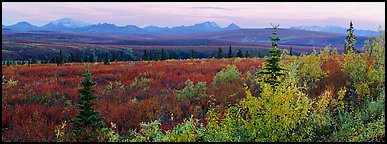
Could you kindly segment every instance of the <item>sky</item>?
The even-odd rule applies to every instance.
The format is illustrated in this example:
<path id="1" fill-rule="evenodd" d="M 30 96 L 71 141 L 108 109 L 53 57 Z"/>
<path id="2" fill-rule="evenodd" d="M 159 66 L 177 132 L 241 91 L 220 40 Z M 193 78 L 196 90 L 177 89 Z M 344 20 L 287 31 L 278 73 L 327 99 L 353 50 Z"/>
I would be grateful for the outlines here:
<path id="1" fill-rule="evenodd" d="M 65 18 L 70 18 L 76 20 L 80 20 L 94 24 L 103 23 L 112 23 L 118 26 L 135 25 L 142 28 L 146 26 L 152 25 L 164 27 L 171 27 L 185 25 L 191 25 L 208 21 L 213 21 L 223 28 L 233 22 L 243 28 L 258 28 L 271 27 L 270 23 L 275 23 L 280 24 L 280 28 L 287 28 L 293 26 L 307 26 L 311 25 L 324 26 L 333 26 L 348 27 L 350 21 L 352 20 L 355 28 L 362 29 L 377 30 L 379 26 L 385 27 L 385 2 L 296 2 L 227 2 L 2 2 L 2 24 L 7 25 L 11 25 L 21 21 L 26 21 L 37 26 L 41 26 L 58 19 Z"/>

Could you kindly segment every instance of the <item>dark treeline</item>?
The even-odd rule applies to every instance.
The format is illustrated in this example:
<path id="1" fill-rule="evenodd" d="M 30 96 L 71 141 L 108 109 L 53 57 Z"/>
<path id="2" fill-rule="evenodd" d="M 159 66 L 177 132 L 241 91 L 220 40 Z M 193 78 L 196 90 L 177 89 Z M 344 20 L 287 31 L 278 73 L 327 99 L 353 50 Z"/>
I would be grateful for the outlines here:
<path id="1" fill-rule="evenodd" d="M 137 61 L 158 61 L 174 59 L 191 59 L 214 58 L 219 58 L 217 59 L 226 58 L 262 58 L 269 55 L 268 50 L 266 49 L 249 49 L 233 48 L 231 45 L 227 48 L 221 48 L 219 47 L 217 51 L 213 51 L 192 49 L 180 49 L 166 50 L 162 48 L 160 49 L 145 49 L 141 51 L 134 52 L 130 49 L 111 51 L 104 50 L 98 49 L 94 49 L 86 51 L 76 52 L 65 52 L 60 49 L 58 55 L 51 55 L 53 54 L 42 56 L 41 55 L 32 57 L 27 60 L 3 60 L 1 65 L 5 65 L 46 64 L 53 64 L 62 65 L 65 63 L 80 63 L 87 62 L 91 63 L 96 62 L 104 62 L 105 64 L 109 64 L 109 62 Z M 301 53 L 294 51 L 290 53 L 294 55 L 298 55 Z M 287 48 L 283 48 L 292 51 L 291 47 Z"/>

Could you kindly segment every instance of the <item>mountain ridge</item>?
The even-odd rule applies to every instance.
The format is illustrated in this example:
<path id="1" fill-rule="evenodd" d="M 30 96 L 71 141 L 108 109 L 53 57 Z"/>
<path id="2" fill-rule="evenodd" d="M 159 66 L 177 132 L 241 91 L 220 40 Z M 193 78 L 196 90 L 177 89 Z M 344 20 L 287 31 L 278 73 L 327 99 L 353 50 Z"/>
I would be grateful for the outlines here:
<path id="1" fill-rule="evenodd" d="M 234 23 L 232 23 L 225 27 L 221 27 L 213 21 L 208 21 L 191 25 L 185 25 L 170 27 L 163 27 L 152 25 L 146 26 L 142 28 L 135 25 L 118 26 L 114 24 L 103 23 L 93 24 L 79 20 L 76 20 L 68 18 L 62 18 L 50 22 L 40 27 L 31 24 L 25 21 L 19 22 L 13 25 L 2 25 L 2 30 L 27 31 L 49 31 L 64 32 L 97 33 L 109 33 L 132 34 L 159 34 L 163 35 L 178 34 L 186 34 L 201 33 L 223 31 L 234 30 L 243 29 Z M 346 28 L 335 26 L 323 26 L 312 25 L 308 26 L 293 26 L 288 28 L 291 29 L 325 32 L 341 34 L 347 34 Z M 363 30 L 354 28 L 354 34 L 361 36 L 380 36 L 380 33 L 375 31 L 369 30 Z"/>
<path id="2" fill-rule="evenodd" d="M 222 28 L 213 21 L 207 21 L 202 23 L 198 23 L 193 25 L 184 26 L 176 26 L 171 28 L 167 27 L 160 27 L 152 25 L 141 28 L 137 26 L 133 25 L 119 26 L 112 24 L 104 23 L 92 24 L 78 20 L 74 20 L 69 18 L 64 18 L 52 21 L 47 24 L 40 27 L 35 26 L 27 22 L 24 22 L 26 26 L 24 27 L 19 24 L 20 22 L 14 25 L 7 26 L 3 25 L 3 29 L 5 28 L 10 30 L 21 31 L 47 31 L 70 32 L 75 32 L 98 33 L 119 33 L 134 34 L 132 33 L 139 34 L 145 34 L 145 33 L 149 34 L 153 33 L 160 34 L 185 34 L 192 33 L 211 32 L 216 31 L 229 30 L 240 29 L 240 27 L 233 23 L 226 27 Z"/>
<path id="3" fill-rule="evenodd" d="M 347 28 L 340 27 L 336 26 L 321 26 L 311 25 L 309 26 L 294 26 L 289 28 L 291 29 L 306 30 L 313 31 L 326 32 L 342 34 L 347 34 Z M 376 31 L 369 30 L 365 30 L 359 29 L 354 28 L 354 34 L 361 36 L 380 36 L 380 33 Z"/>

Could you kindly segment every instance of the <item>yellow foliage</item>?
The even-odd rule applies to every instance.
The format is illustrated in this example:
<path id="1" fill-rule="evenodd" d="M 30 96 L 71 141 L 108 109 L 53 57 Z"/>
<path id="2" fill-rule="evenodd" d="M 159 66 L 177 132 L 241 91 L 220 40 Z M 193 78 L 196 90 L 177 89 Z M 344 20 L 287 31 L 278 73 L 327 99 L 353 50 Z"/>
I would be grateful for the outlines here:
<path id="1" fill-rule="evenodd" d="M 65 121 L 60 125 L 56 126 L 55 133 L 56 138 L 58 142 L 63 142 L 64 140 L 65 130 L 66 124 L 67 126 L 67 121 Z"/>

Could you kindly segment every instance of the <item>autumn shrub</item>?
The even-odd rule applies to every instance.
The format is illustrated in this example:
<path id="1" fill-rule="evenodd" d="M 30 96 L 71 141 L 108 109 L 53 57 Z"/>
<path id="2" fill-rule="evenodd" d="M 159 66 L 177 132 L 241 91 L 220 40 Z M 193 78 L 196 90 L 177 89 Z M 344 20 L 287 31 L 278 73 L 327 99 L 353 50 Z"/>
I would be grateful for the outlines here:
<path id="1" fill-rule="evenodd" d="M 219 113 L 212 109 L 208 111 L 206 120 L 207 124 L 204 131 L 204 135 L 200 138 L 196 138 L 196 136 L 191 136 L 187 134 L 185 139 L 192 138 L 196 141 L 263 141 L 306 141 L 311 139 L 312 135 L 312 130 L 310 117 L 311 115 L 310 111 L 313 103 L 301 90 L 296 84 L 296 78 L 288 78 L 273 91 L 271 85 L 267 83 L 261 82 L 263 90 L 260 97 L 253 96 L 248 88 L 246 88 L 246 98 L 242 99 L 238 105 L 227 107 L 224 113 Z M 161 132 L 156 126 L 157 124 L 153 123 L 145 131 L 140 134 L 146 134 L 146 136 L 139 137 L 146 141 L 153 141 L 160 138 Z M 297 71 L 295 66 L 288 74 L 294 77 Z M 169 135 L 173 134 L 175 130 L 182 130 L 178 126 L 173 131 L 165 134 Z M 199 132 L 192 131 L 194 134 Z M 219 118 L 219 114 L 224 116 L 220 117 Z M 154 133 L 149 133 L 150 130 Z"/>
<path id="2" fill-rule="evenodd" d="M 385 102 L 384 95 L 380 95 L 378 100 L 365 103 L 364 108 L 359 108 L 352 112 L 346 111 L 342 112 L 337 115 L 327 115 L 331 120 L 330 124 L 331 129 L 331 133 L 327 134 L 324 138 L 318 140 L 318 141 L 347 142 L 378 142 L 385 141 L 385 107 L 384 109 Z"/>
<path id="3" fill-rule="evenodd" d="M 245 115 L 246 111 L 239 106 L 233 106 L 226 109 L 224 115 L 220 117 L 219 109 L 215 108 L 209 109 L 206 119 L 207 123 L 205 133 L 203 137 L 203 141 L 208 142 L 225 142 L 230 141 L 228 142 L 254 141 L 254 135 L 253 135 L 255 130 L 249 120 L 246 119 Z"/>
<path id="4" fill-rule="evenodd" d="M 128 90 L 127 92 L 133 94 L 137 94 L 133 97 L 137 100 L 142 100 L 146 98 L 146 96 L 150 89 L 150 84 L 152 81 L 151 79 L 146 77 L 141 76 L 139 77 L 135 77 L 135 80 L 129 85 Z"/>
<path id="5" fill-rule="evenodd" d="M 152 142 L 156 140 L 158 140 L 156 139 L 162 135 L 161 129 L 160 131 L 159 125 L 162 125 L 156 119 L 155 121 L 149 122 L 148 123 L 142 122 L 140 123 L 141 129 L 139 133 L 134 133 L 134 138 L 129 141 L 133 142 Z"/>
<path id="6" fill-rule="evenodd" d="M 208 92 L 209 96 L 213 98 L 215 104 L 224 107 L 230 104 L 234 104 L 238 101 L 243 97 L 245 97 L 244 91 L 243 89 L 243 85 L 246 80 L 240 76 L 243 74 L 240 72 L 236 66 L 232 65 L 227 65 L 227 66 L 217 73 L 216 74 L 213 78 L 213 79 L 212 83 L 208 86 Z"/>
<path id="7" fill-rule="evenodd" d="M 352 107 L 361 106 L 365 102 L 376 98 L 384 89 L 385 73 L 386 72 L 382 70 L 385 69 L 385 56 L 377 53 L 373 53 L 370 51 L 377 52 L 384 52 L 384 34 L 382 31 L 382 38 L 376 37 L 368 47 L 367 53 L 363 54 L 354 54 L 353 52 L 349 52 L 343 55 L 343 61 L 341 61 L 342 71 L 349 77 L 349 81 L 347 81 L 347 85 L 349 93 L 348 96 L 348 101 L 352 102 Z M 351 49 L 348 50 L 351 51 Z"/>
<path id="8" fill-rule="evenodd" d="M 221 71 L 217 73 L 213 79 L 212 83 L 214 84 L 221 83 L 232 83 L 240 79 L 241 79 L 240 76 L 241 73 L 239 71 L 236 66 L 232 65 L 227 65 L 226 67 L 221 70 Z"/>
<path id="9" fill-rule="evenodd" d="M 254 138 L 253 141 L 304 141 L 309 139 L 311 128 L 309 124 L 312 101 L 308 98 L 306 94 L 302 93 L 301 88 L 297 85 L 296 76 L 297 70 L 296 64 L 286 72 L 287 79 L 284 79 L 280 85 L 273 91 L 270 85 L 261 81 L 262 91 L 260 96 L 254 97 L 249 90 L 246 91 L 247 97 L 240 102 L 241 106 L 247 110 L 247 114 L 255 132 L 252 133 Z"/>
<path id="10" fill-rule="evenodd" d="M 160 128 L 160 122 L 156 120 L 151 122 L 146 123 L 142 123 L 140 124 L 142 129 L 141 129 L 139 133 L 134 133 L 134 138 L 129 141 L 134 142 L 194 142 L 201 141 L 202 138 L 205 130 L 202 124 L 199 123 L 199 120 L 195 119 L 191 117 L 188 119 L 186 119 L 181 123 L 175 126 L 173 130 L 168 130 L 163 133 Z"/>
<path id="11" fill-rule="evenodd" d="M 199 101 L 201 99 L 205 98 L 207 96 L 206 91 L 207 87 L 205 82 L 198 82 L 195 87 L 193 82 L 188 79 L 185 83 L 186 86 L 181 90 L 177 90 L 177 96 L 178 100 L 191 99 L 195 101 Z"/>
<path id="12" fill-rule="evenodd" d="M 309 55 L 301 54 L 297 60 L 296 61 L 296 62 L 298 66 L 298 70 L 297 75 L 299 79 L 298 78 L 298 83 L 302 84 L 304 87 L 304 92 L 308 92 L 312 89 L 316 87 L 318 82 L 323 78 L 327 76 L 329 74 L 322 70 L 322 60 L 318 55 L 318 53 L 319 52 L 315 51 Z"/>
<path id="13" fill-rule="evenodd" d="M 105 127 L 101 129 L 101 134 L 98 138 L 99 141 L 106 142 L 127 142 L 128 140 L 129 139 L 122 138 L 116 131 L 116 124 L 115 124 L 111 122 L 111 127 Z"/>

